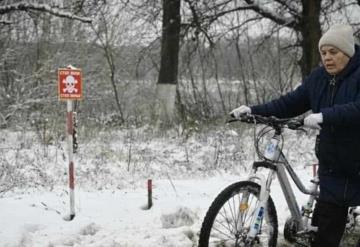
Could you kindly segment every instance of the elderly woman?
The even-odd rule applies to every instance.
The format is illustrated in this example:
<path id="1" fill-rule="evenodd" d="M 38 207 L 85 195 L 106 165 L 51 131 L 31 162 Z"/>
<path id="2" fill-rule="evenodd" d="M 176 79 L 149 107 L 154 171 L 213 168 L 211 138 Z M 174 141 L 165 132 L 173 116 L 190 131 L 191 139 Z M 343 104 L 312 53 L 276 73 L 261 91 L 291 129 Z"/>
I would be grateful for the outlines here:
<path id="1" fill-rule="evenodd" d="M 245 113 L 250 113 L 267 116 L 275 116 L 281 118 L 294 117 L 312 109 L 312 113 L 304 119 L 304 124 L 310 127 L 320 129 L 320 133 L 317 138 L 315 151 L 319 161 L 320 194 L 315 209 L 315 223 L 318 227 L 314 246 L 337 247 L 344 231 L 348 207 L 360 205 L 360 52 L 359 47 L 355 45 L 352 28 L 347 25 L 334 25 L 322 36 L 319 42 L 319 51 L 321 55 L 322 65 L 312 71 L 299 87 L 285 95 L 268 103 L 249 107 L 243 105 L 230 112 L 236 117 Z"/>

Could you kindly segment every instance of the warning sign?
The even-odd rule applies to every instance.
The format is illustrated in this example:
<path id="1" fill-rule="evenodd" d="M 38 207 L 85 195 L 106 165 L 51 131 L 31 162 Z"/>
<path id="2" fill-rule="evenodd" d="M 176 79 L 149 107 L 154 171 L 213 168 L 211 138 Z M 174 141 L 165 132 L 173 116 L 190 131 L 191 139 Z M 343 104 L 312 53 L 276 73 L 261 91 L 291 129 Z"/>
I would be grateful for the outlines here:
<path id="1" fill-rule="evenodd" d="M 80 69 L 74 69 L 60 68 L 62 69 L 58 69 L 58 89 L 59 99 L 62 100 L 77 100 L 82 99 L 82 73 Z"/>

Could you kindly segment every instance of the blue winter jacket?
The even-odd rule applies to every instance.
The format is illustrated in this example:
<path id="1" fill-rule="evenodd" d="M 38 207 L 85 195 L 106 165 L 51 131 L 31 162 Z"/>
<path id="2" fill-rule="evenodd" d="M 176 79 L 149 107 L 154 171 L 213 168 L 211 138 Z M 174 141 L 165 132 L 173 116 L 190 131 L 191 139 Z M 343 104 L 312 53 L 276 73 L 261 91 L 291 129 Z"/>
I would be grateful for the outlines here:
<path id="1" fill-rule="evenodd" d="M 302 84 L 293 91 L 283 96 L 268 103 L 251 107 L 252 113 L 267 116 L 275 116 L 281 118 L 285 118 L 297 116 L 311 110 L 315 113 L 323 113 L 323 122 L 319 137 L 319 143 L 317 153 L 319 163 L 320 187 L 324 186 L 326 181 L 330 182 L 330 187 L 333 185 L 335 180 L 340 182 L 342 188 L 332 188 L 339 192 L 330 192 L 335 195 L 336 200 L 345 201 L 349 204 L 360 204 L 360 47 L 356 45 L 354 55 L 344 69 L 339 75 L 333 76 L 327 73 L 324 67 L 320 66 L 312 71 Z M 351 198 L 349 199 L 343 189 L 347 190 L 354 189 L 351 193 Z M 349 184 L 353 185 L 348 188 Z"/>

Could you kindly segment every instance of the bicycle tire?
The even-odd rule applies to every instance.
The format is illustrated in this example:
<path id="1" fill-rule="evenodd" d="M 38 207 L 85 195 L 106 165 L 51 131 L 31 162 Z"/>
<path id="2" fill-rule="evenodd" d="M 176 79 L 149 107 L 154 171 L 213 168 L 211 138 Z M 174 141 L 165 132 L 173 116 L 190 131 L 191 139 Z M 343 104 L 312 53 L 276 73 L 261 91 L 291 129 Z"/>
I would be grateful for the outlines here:
<path id="1" fill-rule="evenodd" d="M 260 186 L 254 182 L 248 181 L 242 181 L 233 184 L 224 189 L 215 199 L 209 208 L 203 221 L 200 232 L 199 241 L 199 247 L 228 246 L 234 246 L 232 247 L 240 246 L 241 241 L 240 236 L 246 236 L 247 231 L 245 226 L 243 229 L 243 233 L 236 231 L 236 226 L 238 223 L 240 212 L 235 212 L 240 210 L 241 193 L 248 192 L 258 203 L 258 199 L 260 192 Z M 264 220 L 260 227 L 268 233 L 268 238 L 265 242 L 265 244 L 260 242 L 261 246 L 276 247 L 278 234 L 278 223 L 276 210 L 272 199 L 270 195 L 266 207 Z M 232 222 L 235 227 L 230 230 L 228 234 L 224 234 L 224 237 L 233 239 L 221 239 L 217 242 L 211 243 L 212 239 L 211 238 L 213 228 L 215 228 L 213 235 L 217 235 L 222 232 L 214 226 L 214 222 L 222 227 L 223 225 L 217 221 L 217 217 L 222 217 L 224 213 L 227 219 L 226 207 L 231 210 L 230 214 L 235 217 L 231 219 L 228 218 L 224 223 L 230 228 Z M 240 209 L 235 211 L 235 205 L 237 202 Z M 257 240 L 262 242 L 262 233 Z M 263 226 L 264 221 L 268 226 L 267 228 Z M 258 245 L 253 243 L 249 246 L 256 246 Z M 249 216 L 248 220 L 250 222 L 252 217 Z M 257 204 L 255 201 L 255 205 L 251 203 L 247 203 L 255 206 Z M 245 214 L 244 222 L 247 218 Z M 231 230 L 235 230 L 232 233 Z"/>

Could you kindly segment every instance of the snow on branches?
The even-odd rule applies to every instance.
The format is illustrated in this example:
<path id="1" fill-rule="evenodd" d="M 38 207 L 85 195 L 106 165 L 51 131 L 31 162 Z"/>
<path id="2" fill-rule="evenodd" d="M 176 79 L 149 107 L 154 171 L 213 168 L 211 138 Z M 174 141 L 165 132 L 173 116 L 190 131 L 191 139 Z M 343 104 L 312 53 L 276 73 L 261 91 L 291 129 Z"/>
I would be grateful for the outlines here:
<path id="1" fill-rule="evenodd" d="M 74 14 L 70 12 L 64 11 L 55 7 L 53 7 L 47 4 L 36 4 L 32 3 L 20 2 L 21 3 L 8 4 L 1 6 L 0 7 L 0 15 L 4 15 L 4 14 L 16 11 L 25 11 L 34 10 L 48 13 L 59 17 L 77 20 L 87 23 L 91 23 L 93 19 L 86 17 L 82 17 Z"/>

